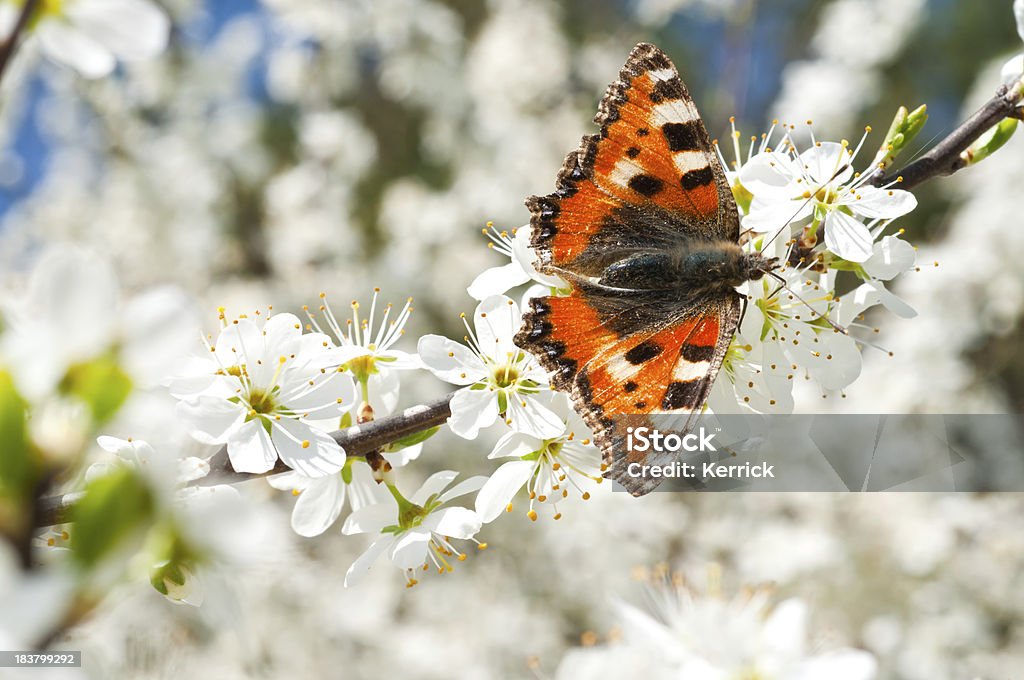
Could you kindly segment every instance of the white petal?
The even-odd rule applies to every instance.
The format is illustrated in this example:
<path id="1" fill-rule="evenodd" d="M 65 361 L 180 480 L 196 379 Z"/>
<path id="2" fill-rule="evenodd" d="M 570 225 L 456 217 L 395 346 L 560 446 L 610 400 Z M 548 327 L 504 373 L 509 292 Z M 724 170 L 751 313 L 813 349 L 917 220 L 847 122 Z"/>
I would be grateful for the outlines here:
<path id="1" fill-rule="evenodd" d="M 498 441 L 492 451 L 488 456 L 489 459 L 504 457 L 522 457 L 540 449 L 543 443 L 542 439 L 529 434 L 513 431 L 508 431 Z"/>
<path id="2" fill-rule="evenodd" d="M 873 255 L 863 264 L 864 271 L 875 279 L 889 280 L 901 273 L 910 269 L 916 261 L 916 251 L 909 243 L 895 236 L 885 236 L 873 245 Z"/>
<path id="3" fill-rule="evenodd" d="M 445 382 L 460 385 L 468 385 L 487 377 L 487 372 L 481 360 L 467 347 L 442 336 L 430 334 L 420 338 L 417 349 L 421 360 L 429 371 Z"/>
<path id="4" fill-rule="evenodd" d="M 468 439 L 474 439 L 478 436 L 480 429 L 493 425 L 498 416 L 498 401 L 497 392 L 488 389 L 476 390 L 465 388 L 455 393 L 450 403 L 452 414 L 447 422 L 452 432 L 461 437 Z"/>
<path id="5" fill-rule="evenodd" d="M 204 443 L 211 444 L 224 443 L 243 422 L 245 415 L 244 407 L 217 397 L 201 396 L 193 400 L 182 401 L 177 404 L 176 412 L 191 436 Z"/>
<path id="6" fill-rule="evenodd" d="M 762 642 L 766 648 L 784 658 L 801 658 L 806 653 L 804 649 L 806 636 L 807 606 L 803 601 L 796 598 L 790 598 L 777 605 L 764 623 L 762 631 Z"/>
<path id="7" fill-rule="evenodd" d="M 262 360 L 266 365 L 271 359 L 275 368 L 278 357 L 264 357 L 264 342 L 261 329 L 249 319 L 241 319 L 236 323 L 230 324 L 222 330 L 216 341 L 215 348 L 215 356 L 222 366 L 227 367 L 244 364 L 249 366 L 254 375 L 263 367 L 257 367 L 256 360 Z"/>
<path id="8" fill-rule="evenodd" d="M 742 220 L 743 227 L 761 233 L 772 232 L 782 229 L 788 225 L 797 223 L 809 217 L 812 211 L 811 205 L 806 201 L 799 201 L 789 200 L 768 202 L 755 198 L 751 203 L 749 212 Z"/>
<path id="9" fill-rule="evenodd" d="M 266 477 L 266 480 L 271 487 L 280 490 L 290 491 L 295 490 L 303 490 L 309 486 L 314 480 L 294 471 L 291 471 Z"/>
<path id="10" fill-rule="evenodd" d="M 478 491 L 488 479 L 486 476 L 479 475 L 465 479 L 441 494 L 439 500 L 444 503 L 456 498 Z"/>
<path id="11" fill-rule="evenodd" d="M 382 364 L 378 363 L 378 372 L 369 377 L 368 384 L 369 402 L 373 407 L 377 418 L 389 414 L 394 410 L 398 403 L 401 382 L 397 371 L 390 368 L 391 364 L 387 364 L 388 368 L 383 368 Z"/>
<path id="12" fill-rule="evenodd" d="M 384 502 L 365 506 L 354 511 L 347 517 L 342 528 L 342 534 L 349 535 L 363 533 L 377 534 L 385 527 L 398 524 L 397 508 L 393 500 L 389 498 Z"/>
<path id="13" fill-rule="evenodd" d="M 428 478 L 409 500 L 418 505 L 424 505 L 431 496 L 438 495 L 458 476 L 458 472 L 447 470 L 435 473 Z"/>
<path id="14" fill-rule="evenodd" d="M 510 394 L 508 398 L 507 416 L 511 421 L 510 425 L 513 430 L 535 436 L 541 439 L 550 439 L 563 433 L 565 429 L 565 424 L 564 420 L 533 397 Z"/>
<path id="15" fill-rule="evenodd" d="M 295 315 L 288 313 L 275 314 L 266 321 L 262 327 L 263 343 L 265 350 L 264 355 L 268 358 L 276 358 L 293 350 L 293 344 L 299 340 L 302 335 L 301 323 Z"/>
<path id="16" fill-rule="evenodd" d="M 356 585 L 362 578 L 377 559 L 384 552 L 390 547 L 393 541 L 393 537 L 389 536 L 385 536 L 378 539 L 354 561 L 347 571 L 344 580 L 344 586 L 348 587 Z"/>
<path id="17" fill-rule="evenodd" d="M 177 473 L 177 482 L 188 482 L 205 477 L 209 474 L 210 468 L 207 461 L 197 457 L 186 457 L 178 460 Z"/>
<path id="18" fill-rule="evenodd" d="M 812 146 L 799 155 L 799 162 L 803 163 L 806 171 L 817 185 L 811 188 L 812 193 L 819 186 L 828 184 L 835 185 L 846 183 L 853 174 L 853 169 L 850 164 L 851 152 L 841 144 L 833 142 L 823 142 L 818 145 Z"/>
<path id="19" fill-rule="evenodd" d="M 313 537 L 321 534 L 334 524 L 340 515 L 344 505 L 346 488 L 340 474 L 331 474 L 312 481 L 306 489 L 301 492 L 294 506 L 291 518 L 291 526 L 296 533 L 305 537 Z"/>
<path id="20" fill-rule="evenodd" d="M 480 302 L 475 310 L 474 321 L 479 346 L 482 352 L 500 361 L 505 361 L 508 356 L 516 354 L 519 350 L 511 340 L 523 323 L 518 306 L 512 299 L 502 295 L 493 295 Z"/>
<path id="21" fill-rule="evenodd" d="M 258 418 L 244 424 L 235 432 L 231 436 L 227 444 L 229 458 L 233 469 L 238 472 L 262 473 L 272 469 L 278 457 L 277 451 L 270 437 Z"/>
<path id="22" fill-rule="evenodd" d="M 1024 40 L 1024 0 L 1015 0 L 1013 7 L 1018 33 L 1022 40 Z"/>
<path id="23" fill-rule="evenodd" d="M 1006 85 L 1011 85 L 1020 79 L 1024 74 L 1024 54 L 1020 54 L 1013 57 L 1004 64 L 1000 74 L 1001 82 Z"/>
<path id="24" fill-rule="evenodd" d="M 468 294 L 476 300 L 482 300 L 493 295 L 502 294 L 509 290 L 530 280 L 528 273 L 517 263 L 513 262 L 499 267 L 493 267 L 482 272 L 477 276 L 467 289 Z"/>
<path id="25" fill-rule="evenodd" d="M 744 188 L 756 197 L 774 201 L 787 200 L 795 194 L 795 188 L 793 184 L 802 174 L 788 155 L 775 152 L 758 154 L 741 168 L 738 177 Z"/>
<path id="26" fill-rule="evenodd" d="M 532 461 L 517 460 L 508 462 L 500 466 L 491 476 L 478 493 L 475 503 L 475 509 L 483 522 L 488 523 L 497 518 L 505 509 L 515 495 L 528 481 L 535 465 Z"/>
<path id="27" fill-rule="evenodd" d="M 353 460 L 350 470 L 352 476 L 347 493 L 352 510 L 356 511 L 374 504 L 390 503 L 393 507 L 393 500 L 386 486 L 382 483 L 377 483 L 368 464 Z"/>
<path id="28" fill-rule="evenodd" d="M 389 551 L 388 558 L 398 567 L 404 569 L 412 569 L 420 566 L 425 562 L 430 538 L 430 532 L 411 530 L 398 535 Z"/>
<path id="29" fill-rule="evenodd" d="M 481 518 L 474 511 L 461 507 L 442 508 L 434 513 L 437 519 L 434 525 L 436 533 L 449 537 L 460 539 L 469 539 L 481 530 Z"/>
<path id="30" fill-rule="evenodd" d="M 851 262 L 864 262 L 872 255 L 872 236 L 864 224 L 850 216 L 838 210 L 833 210 L 826 218 L 824 226 L 826 247 L 834 253 Z"/>
<path id="31" fill-rule="evenodd" d="M 100 43 L 74 27 L 67 24 L 61 19 L 55 19 L 40 22 L 35 32 L 39 39 L 42 49 L 48 57 L 73 68 L 86 78 L 99 78 L 108 74 L 114 69 L 116 62 L 114 55 Z"/>
<path id="32" fill-rule="evenodd" d="M 854 196 L 850 196 L 845 203 L 851 209 L 858 214 L 873 219 L 894 219 L 909 213 L 917 207 L 917 198 L 908 191 L 892 189 L 888 190 L 865 186 L 857 189 Z"/>
<path id="33" fill-rule="evenodd" d="M 357 392 L 353 378 L 348 375 L 331 372 L 325 376 L 316 372 L 312 378 L 300 374 L 290 375 L 282 387 L 281 403 L 291 411 L 301 414 L 307 414 L 314 419 L 322 419 L 337 417 L 357 403 Z M 314 380 L 314 386 L 309 385 L 310 380 Z"/>
<path id="34" fill-rule="evenodd" d="M 891 312 L 902 318 L 914 318 L 917 314 L 916 310 L 897 296 L 889 291 L 881 281 L 869 281 L 862 285 L 861 288 L 866 286 L 872 290 L 877 294 L 879 302 Z"/>
<path id="35" fill-rule="evenodd" d="M 346 454 L 337 442 L 327 433 L 298 420 L 283 417 L 280 421 L 274 421 L 272 428 L 272 440 L 282 461 L 289 467 L 303 474 L 314 478 L 338 472 L 345 464 Z"/>
<path id="36" fill-rule="evenodd" d="M 134 60 L 152 57 L 162 52 L 165 48 L 168 40 L 170 25 L 167 15 L 154 4 L 145 0 L 90 0 L 86 2 L 68 3 L 66 13 L 69 19 L 84 32 L 123 60 Z"/>

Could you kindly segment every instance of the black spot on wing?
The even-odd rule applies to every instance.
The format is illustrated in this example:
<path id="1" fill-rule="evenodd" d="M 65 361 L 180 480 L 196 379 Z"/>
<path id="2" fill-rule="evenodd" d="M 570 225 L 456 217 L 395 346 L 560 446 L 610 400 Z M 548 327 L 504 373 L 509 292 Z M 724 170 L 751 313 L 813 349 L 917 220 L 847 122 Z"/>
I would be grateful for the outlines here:
<path id="1" fill-rule="evenodd" d="M 685 89 L 677 76 L 667 80 L 658 80 L 653 87 L 649 97 L 650 101 L 656 104 L 666 100 L 672 100 L 683 99 L 686 95 Z"/>
<path id="2" fill-rule="evenodd" d="M 636 158 L 640 154 L 641 150 L 639 147 L 632 146 L 627 149 L 626 154 L 629 158 Z"/>
<path id="3" fill-rule="evenodd" d="M 630 363 L 634 365 L 639 365 L 648 361 L 656 357 L 662 353 L 663 347 L 654 342 L 647 340 L 634 347 L 625 353 L 624 357 Z"/>
<path id="4" fill-rule="evenodd" d="M 637 136 L 644 137 L 642 136 L 646 136 L 649 134 L 649 130 L 646 128 L 638 128 L 636 131 Z"/>
<path id="5" fill-rule="evenodd" d="M 633 381 L 627 381 L 624 386 L 624 391 L 628 393 L 635 391 L 638 387 L 637 383 Z"/>
<path id="6" fill-rule="evenodd" d="M 686 408 L 693 410 L 698 407 L 702 395 L 704 378 L 685 381 L 674 381 L 669 384 L 661 405 L 662 409 L 668 411 Z"/>
<path id="7" fill-rule="evenodd" d="M 704 346 L 689 344 L 683 344 L 680 351 L 681 357 L 688 362 L 694 363 L 698 363 L 706 361 L 711 361 L 714 357 L 716 349 L 714 346 Z"/>
<path id="8" fill-rule="evenodd" d="M 714 179 L 714 175 L 709 165 L 703 168 L 689 171 L 682 175 L 681 182 L 683 189 L 688 191 L 711 183 Z"/>
<path id="9" fill-rule="evenodd" d="M 641 410 L 646 409 L 647 405 L 647 402 L 643 401 L 637 401 L 634 405 L 637 409 Z"/>
<path id="10" fill-rule="evenodd" d="M 651 197 L 658 193 L 663 189 L 664 183 L 659 179 L 650 175 L 640 173 L 631 177 L 628 183 L 629 188 L 646 197 Z"/>
<path id="11" fill-rule="evenodd" d="M 700 129 L 700 121 L 692 120 L 682 123 L 670 122 L 663 125 L 662 130 L 671 152 L 700 150 L 704 148 L 703 136 Z"/>

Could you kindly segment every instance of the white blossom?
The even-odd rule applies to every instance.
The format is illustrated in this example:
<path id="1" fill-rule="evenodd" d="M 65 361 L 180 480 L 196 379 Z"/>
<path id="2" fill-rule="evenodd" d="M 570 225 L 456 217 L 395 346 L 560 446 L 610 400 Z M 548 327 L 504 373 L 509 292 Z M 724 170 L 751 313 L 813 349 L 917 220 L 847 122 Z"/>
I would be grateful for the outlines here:
<path id="1" fill-rule="evenodd" d="M 491 474 L 477 496 L 475 508 L 483 522 L 491 522 L 505 510 L 511 511 L 513 498 L 525 485 L 529 501 L 527 513 L 531 520 L 537 520 L 536 504 L 550 504 L 554 519 L 562 518 L 558 503 L 568 498 L 571 493 L 589 500 L 594 484 L 600 484 L 603 468 L 600 452 L 592 442 L 591 432 L 563 393 L 550 393 L 549 406 L 565 421 L 565 429 L 559 436 L 544 439 L 523 432 L 509 431 L 500 438 L 488 458 L 511 458 Z"/>
<path id="2" fill-rule="evenodd" d="M 151 58 L 163 52 L 167 44 L 170 27 L 169 19 L 161 8 L 148 0 L 63 0 L 59 2 L 41 2 L 33 32 L 46 56 L 57 62 L 73 68 L 86 78 L 101 78 L 113 71 L 119 60 L 127 62 Z M 8 35 L 21 10 L 20 3 L 7 0 L 0 6 L 0 35 Z"/>
<path id="3" fill-rule="evenodd" d="M 177 412 L 193 437 L 207 444 L 226 444 L 231 464 L 236 471 L 260 473 L 272 469 L 278 458 L 290 468 L 314 478 L 340 471 L 347 457 L 327 431 L 315 425 L 313 421 L 338 418 L 357 402 L 353 379 L 340 371 L 343 358 L 325 335 L 318 333 L 303 334 L 298 319 L 292 314 L 277 314 L 259 324 L 245 317 L 224 326 L 208 356 L 193 362 L 190 373 L 171 380 L 171 392 L 180 399 Z"/>
<path id="4" fill-rule="evenodd" d="M 456 392 L 451 402 L 452 415 L 447 423 L 454 433 L 468 439 L 475 439 L 480 430 L 494 424 L 499 416 L 515 431 L 531 434 L 544 438 L 556 436 L 564 430 L 565 423 L 536 397 L 547 388 L 547 375 L 534 357 L 515 346 L 513 338 L 521 326 L 521 317 L 517 303 L 504 296 L 494 295 L 479 303 L 474 314 L 474 331 L 466 321 L 468 347 L 438 335 L 426 335 L 419 340 L 418 349 L 422 361 L 432 373 L 446 382 L 466 386 Z"/>
<path id="5" fill-rule="evenodd" d="M 366 506 L 350 514 L 341 529 L 346 535 L 366 533 L 375 537 L 373 543 L 349 568 L 345 577 L 345 586 L 353 586 L 382 554 L 405 573 L 407 586 L 414 585 L 417 581 L 414 577 L 416 569 L 428 569 L 432 566 L 443 574 L 454 569 L 448 558 L 463 560 L 467 556 L 453 545 L 452 539 L 473 541 L 481 548 L 487 547 L 473 538 L 483 525 L 476 512 L 459 506 L 445 506 L 450 500 L 479 490 L 487 478 L 471 477 L 444 491 L 459 473 L 452 471 L 441 471 L 432 475 L 408 500 L 393 490 L 393 499 L 382 503 Z"/>
<path id="6" fill-rule="evenodd" d="M 798 154 L 788 150 L 758 154 L 743 167 L 739 174 L 739 181 L 753 196 L 749 212 L 743 219 L 743 227 L 759 232 L 769 232 L 781 230 L 792 224 L 801 224 L 810 220 L 811 235 L 821 227 L 824 231 L 824 241 L 830 251 L 851 262 L 864 262 L 872 255 L 873 235 L 863 220 L 891 220 L 906 214 L 917 206 L 916 198 L 908 192 L 887 187 L 879 188 L 866 184 L 870 173 L 862 175 L 855 173 L 852 164 L 860 147 L 851 152 L 847 145 L 831 142 L 819 142 Z"/>

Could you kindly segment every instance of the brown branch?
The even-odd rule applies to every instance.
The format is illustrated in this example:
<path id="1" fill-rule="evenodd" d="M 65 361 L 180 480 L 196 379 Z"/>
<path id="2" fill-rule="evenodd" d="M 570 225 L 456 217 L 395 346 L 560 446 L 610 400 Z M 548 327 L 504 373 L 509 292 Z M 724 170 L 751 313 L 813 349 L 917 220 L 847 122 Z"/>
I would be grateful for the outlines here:
<path id="1" fill-rule="evenodd" d="M 12 57 L 17 48 L 20 38 L 34 13 L 38 5 L 40 0 L 26 0 L 26 1 L 16 22 L 10 33 L 0 46 L 0 80 L 1 80 Z"/>
<path id="2" fill-rule="evenodd" d="M 451 414 L 450 402 L 454 392 L 430 403 L 411 407 L 389 416 L 332 433 L 332 437 L 343 447 L 348 456 L 365 456 L 388 444 L 443 424 Z M 279 460 L 272 470 L 262 473 L 236 473 L 231 466 L 226 447 L 222 447 L 209 459 L 210 474 L 191 483 L 200 486 L 238 483 L 291 470 Z M 69 521 L 72 509 L 82 495 L 81 491 L 62 495 L 40 498 L 36 514 L 36 527 L 51 526 Z"/>
<path id="3" fill-rule="evenodd" d="M 934 177 L 951 175 L 968 165 L 960 155 L 987 131 L 1007 117 L 1021 117 L 1018 108 L 1024 98 L 1024 79 L 1015 82 L 1011 87 L 1001 86 L 994 97 L 989 100 L 978 110 L 928 152 L 897 171 L 887 174 L 879 170 L 869 183 L 878 186 L 889 184 L 901 176 L 900 189 L 911 189 Z"/>

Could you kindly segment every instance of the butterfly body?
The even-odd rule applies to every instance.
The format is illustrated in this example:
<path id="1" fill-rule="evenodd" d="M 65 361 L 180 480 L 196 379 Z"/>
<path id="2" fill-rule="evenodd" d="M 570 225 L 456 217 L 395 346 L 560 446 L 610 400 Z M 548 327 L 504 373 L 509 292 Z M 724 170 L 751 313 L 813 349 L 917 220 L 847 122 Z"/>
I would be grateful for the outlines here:
<path id="1" fill-rule="evenodd" d="M 651 414 L 681 415 L 686 430 L 701 410 L 739 323 L 742 299 L 735 287 L 761 278 L 775 267 L 775 260 L 744 251 L 738 243 L 739 223 L 735 201 L 697 110 L 669 58 L 656 47 L 642 42 L 633 49 L 617 81 L 609 87 L 595 119 L 602 132 L 584 137 L 580 148 L 567 156 L 552 195 L 529 197 L 533 245 L 541 272 L 561 276 L 573 286 L 570 296 L 534 298 L 515 343 L 534 354 L 551 373 L 552 387 L 570 392 L 576 407 L 592 429 L 604 453 L 607 475 L 636 495 L 651 491 L 660 479 L 627 475 L 630 462 L 650 463 L 651 456 L 626 449 L 626 426 L 648 424 Z"/>

